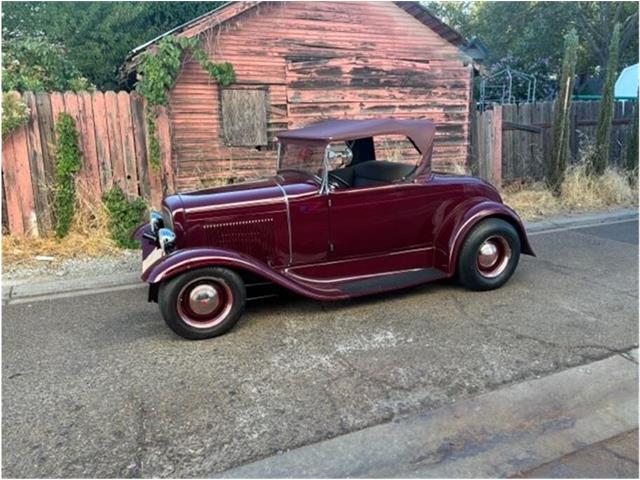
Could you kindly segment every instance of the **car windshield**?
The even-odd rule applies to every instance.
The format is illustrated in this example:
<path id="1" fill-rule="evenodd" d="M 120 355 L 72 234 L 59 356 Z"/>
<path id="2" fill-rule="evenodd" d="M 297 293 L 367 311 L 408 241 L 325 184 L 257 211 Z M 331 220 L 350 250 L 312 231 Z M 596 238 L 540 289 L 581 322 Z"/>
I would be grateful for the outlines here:
<path id="1" fill-rule="evenodd" d="M 321 176 L 326 147 L 325 145 L 303 144 L 292 144 L 281 144 L 280 151 L 280 155 L 279 170 L 297 170 L 304 171 L 310 174 Z M 329 166 L 329 170 L 348 165 L 352 157 L 351 152 L 344 142 L 333 142 L 330 146 L 328 157 Z"/>

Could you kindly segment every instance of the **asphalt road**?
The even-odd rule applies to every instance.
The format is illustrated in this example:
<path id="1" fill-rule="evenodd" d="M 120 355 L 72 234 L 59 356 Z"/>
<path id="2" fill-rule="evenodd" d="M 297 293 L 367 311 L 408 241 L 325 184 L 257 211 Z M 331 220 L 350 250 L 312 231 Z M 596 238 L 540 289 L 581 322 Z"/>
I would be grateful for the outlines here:
<path id="1" fill-rule="evenodd" d="M 146 303 L 146 290 L 139 289 L 5 306 L 2 318 L 3 361 L 2 366 L 2 474 L 6 477 L 98 477 L 205 476 L 282 451 L 453 402 L 510 383 L 547 374 L 637 346 L 638 316 L 638 222 L 633 222 L 535 235 L 531 239 L 538 258 L 524 257 L 513 279 L 499 291 L 472 293 L 447 282 L 352 301 L 321 303 L 296 297 L 257 301 L 230 334 L 210 341 L 191 342 L 178 338 L 165 327 L 155 305 Z"/>

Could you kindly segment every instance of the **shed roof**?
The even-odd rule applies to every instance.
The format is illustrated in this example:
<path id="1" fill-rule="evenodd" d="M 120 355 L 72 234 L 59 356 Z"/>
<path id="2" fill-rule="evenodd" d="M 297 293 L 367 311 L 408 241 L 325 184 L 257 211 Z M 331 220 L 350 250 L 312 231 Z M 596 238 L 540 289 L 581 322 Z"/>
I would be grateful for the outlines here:
<path id="1" fill-rule="evenodd" d="M 402 135 L 408 137 L 423 155 L 431 147 L 435 134 L 435 124 L 428 120 L 409 120 L 389 118 L 379 118 L 364 120 L 330 120 L 314 124 L 303 128 L 281 132 L 277 134 L 278 140 L 286 142 L 309 142 L 328 143 L 335 141 L 353 140 L 380 135 Z"/>
<path id="2" fill-rule="evenodd" d="M 188 30 L 194 31 L 196 35 L 212 27 L 217 26 L 258 5 L 261 1 L 230 1 L 213 10 L 170 30 L 155 38 L 131 50 L 124 61 L 123 69 L 128 70 L 135 68 L 137 63 L 135 59 L 138 55 L 167 36 L 179 34 Z M 395 1 L 394 4 L 408 13 L 450 43 L 463 50 L 470 45 L 468 41 L 458 32 L 431 13 L 417 1 Z"/>

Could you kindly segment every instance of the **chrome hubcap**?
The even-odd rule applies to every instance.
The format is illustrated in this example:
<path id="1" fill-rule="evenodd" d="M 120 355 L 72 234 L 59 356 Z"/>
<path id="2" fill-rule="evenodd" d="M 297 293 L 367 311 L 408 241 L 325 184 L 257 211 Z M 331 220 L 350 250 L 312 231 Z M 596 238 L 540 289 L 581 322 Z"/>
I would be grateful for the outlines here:
<path id="1" fill-rule="evenodd" d="M 485 241 L 481 246 L 479 250 L 478 261 L 479 265 L 483 268 L 490 268 L 497 262 L 499 255 L 498 251 L 498 247 L 493 243 L 489 241 Z"/>
<path id="2" fill-rule="evenodd" d="M 203 284 L 196 287 L 190 292 L 189 299 L 189 308 L 195 313 L 199 315 L 206 315 L 211 313 L 218 308 L 220 301 L 217 290 L 212 285 Z"/>
<path id="3" fill-rule="evenodd" d="M 183 287 L 178 296 L 177 301 L 177 311 L 182 320 L 191 327 L 203 329 L 212 327 L 224 321 L 231 310 L 233 306 L 234 298 L 232 290 L 223 280 L 213 277 L 203 277 L 194 280 Z"/>
<path id="4" fill-rule="evenodd" d="M 512 250 L 507 240 L 500 236 L 493 236 L 485 240 L 478 249 L 477 258 L 477 266 L 480 274 L 487 278 L 495 278 L 504 272 L 508 265 L 512 255 Z"/>

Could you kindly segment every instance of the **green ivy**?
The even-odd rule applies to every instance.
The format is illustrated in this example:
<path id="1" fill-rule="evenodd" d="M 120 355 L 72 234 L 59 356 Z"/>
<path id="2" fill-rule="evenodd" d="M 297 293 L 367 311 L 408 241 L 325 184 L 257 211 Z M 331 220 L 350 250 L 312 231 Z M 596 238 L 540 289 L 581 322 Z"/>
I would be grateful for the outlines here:
<path id="1" fill-rule="evenodd" d="M 149 158 L 153 171 L 160 172 L 160 145 L 159 140 L 156 134 L 156 116 L 152 109 L 148 108 L 145 117 L 146 120 L 149 139 Z"/>
<path id="2" fill-rule="evenodd" d="M 5 140 L 11 132 L 27 123 L 29 118 L 29 110 L 24 102 L 14 93 L 3 93 L 2 102 L 2 140 Z"/>
<path id="3" fill-rule="evenodd" d="M 185 53 L 191 52 L 193 57 L 210 76 L 215 79 L 223 86 L 229 85 L 235 81 L 235 71 L 229 62 L 213 63 L 201 46 L 198 37 L 186 38 L 167 36 L 160 41 L 153 50 L 149 50 L 142 55 L 139 70 L 141 79 L 136 83 L 136 90 L 147 100 L 146 119 L 150 140 L 149 157 L 153 170 L 160 171 L 160 146 L 156 134 L 155 122 L 157 117 L 154 107 L 166 105 L 168 101 L 168 94 L 175 84 Z"/>
<path id="4" fill-rule="evenodd" d="M 103 195 L 103 200 L 109 216 L 108 225 L 112 238 L 120 248 L 125 248 L 134 249 L 139 247 L 138 242 L 130 237 L 137 226 L 143 222 L 147 211 L 147 206 L 145 202 L 142 198 L 137 198 L 132 201 L 128 201 L 121 188 L 114 187 Z"/>
<path id="5" fill-rule="evenodd" d="M 81 153 L 78 143 L 78 133 L 74 118 L 66 113 L 60 113 L 56 127 L 57 138 L 56 159 L 55 201 L 54 199 L 56 223 L 55 231 L 58 238 L 64 237 L 68 234 L 74 214 L 75 206 L 75 177 L 81 166 Z"/>

